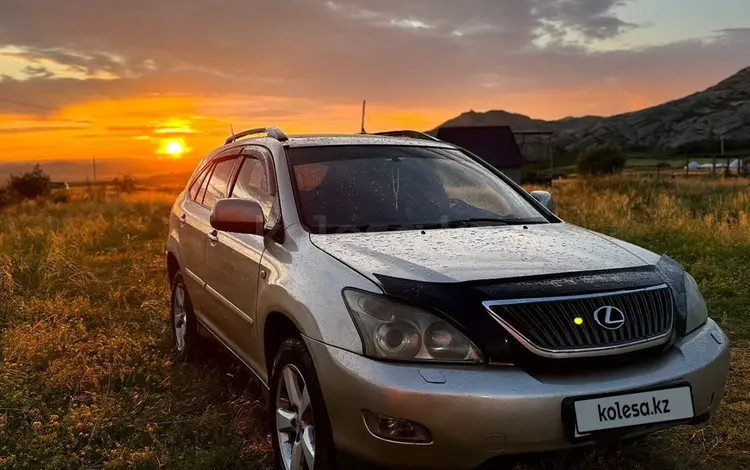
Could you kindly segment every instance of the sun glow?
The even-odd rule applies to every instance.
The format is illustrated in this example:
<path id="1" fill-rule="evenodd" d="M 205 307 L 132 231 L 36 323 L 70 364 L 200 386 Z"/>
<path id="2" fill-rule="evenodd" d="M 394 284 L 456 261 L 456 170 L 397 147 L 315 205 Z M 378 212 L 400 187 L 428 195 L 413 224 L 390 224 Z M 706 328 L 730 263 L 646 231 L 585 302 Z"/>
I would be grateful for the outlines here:
<path id="1" fill-rule="evenodd" d="M 172 155 L 181 155 L 184 151 L 182 144 L 178 141 L 172 141 L 168 142 L 166 149 L 166 153 Z"/>
<path id="2" fill-rule="evenodd" d="M 166 155 L 171 158 L 178 159 L 182 157 L 188 149 L 183 139 L 166 139 L 162 141 L 160 147 L 157 153 L 162 155 Z"/>

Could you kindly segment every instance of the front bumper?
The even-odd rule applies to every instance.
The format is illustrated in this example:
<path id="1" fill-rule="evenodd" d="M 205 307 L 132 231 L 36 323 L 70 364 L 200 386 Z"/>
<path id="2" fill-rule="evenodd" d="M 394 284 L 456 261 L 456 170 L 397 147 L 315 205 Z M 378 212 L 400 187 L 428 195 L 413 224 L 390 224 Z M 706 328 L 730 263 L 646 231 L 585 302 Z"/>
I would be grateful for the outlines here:
<path id="1" fill-rule="evenodd" d="M 714 413 L 723 395 L 729 364 L 729 340 L 714 321 L 709 320 L 704 326 L 681 340 L 666 352 L 650 361 L 605 371 L 578 373 L 574 371 L 533 376 L 517 368 L 460 367 L 386 363 L 373 360 L 308 339 L 307 343 L 313 357 L 327 406 L 338 450 L 378 466 L 390 468 L 471 469 L 498 455 L 554 450 L 575 446 L 569 437 L 569 428 L 562 420 L 562 403 L 565 398 L 631 390 L 688 381 L 692 387 L 695 416 L 704 418 Z M 429 429 L 434 441 L 428 445 L 392 443 L 375 437 L 365 427 L 362 415 L 364 408 L 385 415 L 420 423 Z M 659 429 L 658 425 L 647 430 Z M 630 435 L 642 434 L 641 430 Z"/>

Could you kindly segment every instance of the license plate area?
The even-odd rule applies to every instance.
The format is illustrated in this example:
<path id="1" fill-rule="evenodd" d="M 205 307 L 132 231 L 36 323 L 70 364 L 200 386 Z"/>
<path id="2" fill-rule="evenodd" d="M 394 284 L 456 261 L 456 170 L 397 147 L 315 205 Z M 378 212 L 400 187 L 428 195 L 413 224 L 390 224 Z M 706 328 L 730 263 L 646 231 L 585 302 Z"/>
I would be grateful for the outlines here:
<path id="1" fill-rule="evenodd" d="M 600 436 L 624 434 L 638 428 L 690 421 L 694 416 L 691 384 L 679 384 L 605 394 L 580 397 L 570 397 L 563 400 L 562 416 L 572 440 L 587 440 Z"/>

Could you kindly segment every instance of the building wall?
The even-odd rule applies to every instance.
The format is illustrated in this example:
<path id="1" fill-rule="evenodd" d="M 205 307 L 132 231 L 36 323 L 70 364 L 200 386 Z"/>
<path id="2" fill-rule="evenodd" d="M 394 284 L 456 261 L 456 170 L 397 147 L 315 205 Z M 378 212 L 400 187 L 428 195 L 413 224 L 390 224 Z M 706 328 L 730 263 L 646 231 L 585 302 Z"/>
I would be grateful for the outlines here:
<path id="1" fill-rule="evenodd" d="M 516 168 L 508 168 L 500 169 L 501 172 L 513 180 L 515 183 L 520 184 L 522 183 L 522 168 L 518 167 Z"/>
<path id="2" fill-rule="evenodd" d="M 550 164 L 552 156 L 552 147 L 550 144 L 550 136 L 546 135 L 522 134 L 514 134 L 514 137 L 520 149 L 523 156 L 531 163 L 540 163 L 544 166 Z"/>

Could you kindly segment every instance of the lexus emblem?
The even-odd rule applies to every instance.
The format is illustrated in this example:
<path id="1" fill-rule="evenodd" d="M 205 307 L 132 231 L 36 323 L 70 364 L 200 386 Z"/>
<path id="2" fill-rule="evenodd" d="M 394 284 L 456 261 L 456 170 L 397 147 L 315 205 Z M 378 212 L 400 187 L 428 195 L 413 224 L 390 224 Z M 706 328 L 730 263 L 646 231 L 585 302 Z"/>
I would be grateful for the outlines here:
<path id="1" fill-rule="evenodd" d="M 625 322 L 625 314 L 618 308 L 611 306 L 604 306 L 597 309 L 594 313 L 594 319 L 598 325 L 608 330 L 616 330 L 622 327 Z"/>

